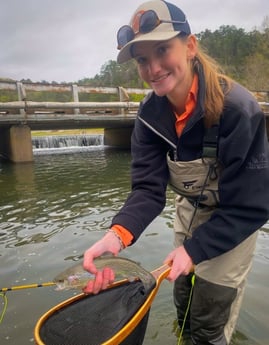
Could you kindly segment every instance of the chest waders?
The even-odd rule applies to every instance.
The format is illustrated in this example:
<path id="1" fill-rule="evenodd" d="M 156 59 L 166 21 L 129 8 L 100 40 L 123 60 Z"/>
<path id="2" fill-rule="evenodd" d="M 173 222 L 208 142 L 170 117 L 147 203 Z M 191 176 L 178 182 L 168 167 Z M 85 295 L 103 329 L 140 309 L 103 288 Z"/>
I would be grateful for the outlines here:
<path id="1" fill-rule="evenodd" d="M 192 279 L 193 273 L 187 276 L 180 276 L 174 283 L 174 302 L 177 309 L 178 322 L 180 327 L 185 323 L 185 331 L 189 331 L 193 344 L 202 345 L 228 345 L 235 327 L 241 305 L 247 275 L 250 270 L 257 236 L 256 232 L 232 250 L 210 260 L 204 261 L 195 266 L 195 283 L 192 290 Z M 185 162 L 171 160 L 168 154 L 167 159 L 170 175 L 170 185 L 177 195 L 175 200 L 176 212 L 174 224 L 175 246 L 177 247 L 183 244 L 186 239 L 191 238 L 193 231 L 200 225 L 208 221 L 214 211 L 219 205 L 218 184 L 221 168 L 217 161 L 217 139 L 218 125 L 209 129 L 204 138 L 203 157 L 197 160 Z M 227 226 L 227 233 L 233 231 L 232 226 Z M 189 306 L 190 292 L 192 292 L 190 305 Z"/>

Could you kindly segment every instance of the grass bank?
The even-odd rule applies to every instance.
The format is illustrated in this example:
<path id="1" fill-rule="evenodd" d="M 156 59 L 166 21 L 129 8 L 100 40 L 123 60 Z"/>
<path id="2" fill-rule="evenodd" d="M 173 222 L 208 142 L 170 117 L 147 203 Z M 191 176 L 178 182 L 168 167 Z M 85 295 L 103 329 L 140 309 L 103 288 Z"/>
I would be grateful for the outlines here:
<path id="1" fill-rule="evenodd" d="M 100 128 L 95 128 L 91 129 L 81 129 L 61 130 L 56 130 L 36 131 L 32 131 L 32 136 L 49 136 L 58 135 L 56 136 L 63 135 L 92 135 L 102 134 L 104 133 L 104 129 Z"/>

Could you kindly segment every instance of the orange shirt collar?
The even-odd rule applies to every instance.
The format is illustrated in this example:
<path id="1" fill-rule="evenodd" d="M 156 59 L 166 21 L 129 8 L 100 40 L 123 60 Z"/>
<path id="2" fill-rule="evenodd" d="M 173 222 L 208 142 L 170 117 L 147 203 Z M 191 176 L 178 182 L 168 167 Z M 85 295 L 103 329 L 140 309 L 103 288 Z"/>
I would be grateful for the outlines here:
<path id="1" fill-rule="evenodd" d="M 187 121 L 195 108 L 197 100 L 198 88 L 198 78 L 197 74 L 194 74 L 194 75 L 191 87 L 189 91 L 185 106 L 185 111 L 181 114 L 177 114 L 175 111 L 176 119 L 176 131 L 178 135 L 179 136 L 182 132 L 187 122 Z"/>

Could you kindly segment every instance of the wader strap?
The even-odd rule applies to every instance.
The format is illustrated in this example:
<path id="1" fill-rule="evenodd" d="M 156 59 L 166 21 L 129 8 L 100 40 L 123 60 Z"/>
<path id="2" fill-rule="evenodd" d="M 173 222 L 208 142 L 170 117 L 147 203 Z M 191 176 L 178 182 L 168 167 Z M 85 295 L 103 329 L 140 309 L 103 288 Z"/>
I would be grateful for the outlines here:
<path id="1" fill-rule="evenodd" d="M 204 137 L 203 144 L 203 149 L 202 156 L 204 157 L 208 157 L 213 158 L 217 157 L 217 148 L 218 138 L 219 126 L 220 125 L 216 124 L 211 127 L 207 129 L 206 130 Z"/>

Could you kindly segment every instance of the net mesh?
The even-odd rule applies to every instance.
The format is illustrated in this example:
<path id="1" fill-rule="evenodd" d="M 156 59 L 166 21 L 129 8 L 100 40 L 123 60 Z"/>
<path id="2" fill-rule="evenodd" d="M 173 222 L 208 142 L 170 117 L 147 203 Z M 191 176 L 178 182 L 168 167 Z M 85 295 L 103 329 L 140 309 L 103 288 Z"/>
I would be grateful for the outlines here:
<path id="1" fill-rule="evenodd" d="M 40 339 L 47 345 L 99 345 L 108 340 L 122 329 L 122 328 L 137 312 L 155 286 L 155 283 L 146 292 L 143 285 L 139 280 L 134 282 L 125 284 L 103 291 L 96 295 L 90 295 L 76 301 L 60 309 L 45 320 L 40 329 Z M 121 345 L 142 345 L 146 329 L 149 310 L 136 328 L 130 331 L 129 335 L 121 343 Z"/>

